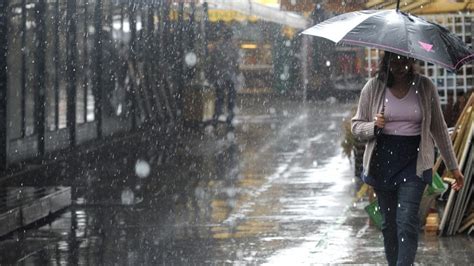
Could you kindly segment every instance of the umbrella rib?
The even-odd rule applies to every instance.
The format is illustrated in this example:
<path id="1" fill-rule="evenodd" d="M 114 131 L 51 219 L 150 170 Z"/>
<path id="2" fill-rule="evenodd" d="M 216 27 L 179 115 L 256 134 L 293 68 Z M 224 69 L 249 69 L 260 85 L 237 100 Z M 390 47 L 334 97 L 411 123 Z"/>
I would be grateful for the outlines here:
<path id="1" fill-rule="evenodd" d="M 400 13 L 402 16 L 401 15 L 404 24 L 405 36 L 406 43 L 406 47 L 409 49 L 410 47 L 409 42 L 410 44 L 409 40 L 408 31 L 406 21 L 407 18 L 403 17 L 406 14 Z M 409 54 L 412 54 L 411 50 L 410 52 L 409 50 Z M 397 13 L 399 12 L 397 7 Z M 399 4 L 399 0 L 398 0 L 398 4 Z"/>
<path id="2" fill-rule="evenodd" d="M 458 61 L 458 62 L 455 66 L 456 70 L 458 66 L 458 65 L 465 61 L 469 61 L 469 58 L 474 58 L 474 54 L 470 54 L 472 55 L 469 55 L 465 57 Z"/>
<path id="3" fill-rule="evenodd" d="M 328 20 L 324 21 L 308 29 L 304 30 L 301 34 L 306 34 L 310 35 L 317 36 L 330 40 L 336 43 L 340 42 L 348 33 L 353 28 L 349 28 L 342 32 L 343 33 L 334 34 L 334 31 L 329 32 L 332 34 L 328 35 L 324 33 L 330 33 L 328 32 L 324 32 L 324 30 L 325 24 L 340 23 L 342 22 L 340 21 L 331 21 L 331 19 Z M 354 21 L 352 21 L 355 26 L 353 27 L 357 27 L 360 24 L 364 22 L 366 20 L 378 14 L 386 12 L 386 11 L 367 10 L 369 11 L 373 11 L 373 12 L 365 14 L 364 17 L 358 19 Z M 323 30 L 323 34 L 321 34 L 321 32 L 315 34 L 314 32 L 317 31 L 321 31 L 321 29 Z"/>
<path id="4" fill-rule="evenodd" d="M 387 48 L 391 49 L 395 51 L 403 52 L 408 54 L 409 52 L 405 50 L 390 46 L 379 44 L 378 44 L 362 41 L 350 39 L 342 39 L 341 41 L 350 43 L 359 44 L 376 47 L 379 48 Z"/>
<path id="5" fill-rule="evenodd" d="M 406 53 L 406 55 L 410 54 L 409 51 L 404 50 L 390 46 L 380 44 L 376 44 L 362 41 L 347 39 L 343 39 L 342 42 L 345 42 L 351 44 L 361 44 L 372 47 L 386 49 L 390 49 L 395 52 L 397 51 L 400 52 Z M 452 69 L 456 69 L 456 67 L 459 63 L 455 66 L 444 63 L 435 59 L 419 55 L 415 55 L 418 57 L 423 58 L 425 58 L 420 60 L 430 61 L 437 62 L 435 63 L 446 67 Z M 463 61 L 470 57 L 474 57 L 474 55 L 470 55 L 462 60 Z"/>

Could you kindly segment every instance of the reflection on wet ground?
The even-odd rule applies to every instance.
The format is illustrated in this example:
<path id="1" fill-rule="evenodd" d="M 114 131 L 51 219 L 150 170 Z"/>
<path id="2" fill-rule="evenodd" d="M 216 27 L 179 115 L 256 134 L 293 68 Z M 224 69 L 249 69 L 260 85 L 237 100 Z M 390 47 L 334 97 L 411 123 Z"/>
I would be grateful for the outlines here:
<path id="1" fill-rule="evenodd" d="M 54 218 L 8 236 L 0 241 L 0 264 L 12 264 L 158 265 L 234 264 L 303 265 L 326 263 L 385 263 L 381 235 L 376 228 L 368 225 L 364 207 L 368 202 L 353 202 L 356 189 L 351 162 L 341 154 L 341 122 L 348 114 L 353 104 L 320 102 L 303 104 L 299 102 L 278 100 L 271 101 L 246 99 L 241 106 L 234 133 L 218 128 L 215 135 L 191 133 L 171 145 L 176 152 L 169 155 L 163 154 L 153 138 L 146 140 L 144 145 L 130 145 L 138 151 L 130 153 L 130 147 L 117 147 L 117 153 L 105 155 L 99 160 L 58 165 L 48 170 L 48 175 L 57 174 L 54 184 L 71 186 L 74 205 Z M 453 263 L 461 265 L 474 261 L 472 240 L 468 237 L 436 238 L 422 237 L 417 261 L 429 264 Z"/>

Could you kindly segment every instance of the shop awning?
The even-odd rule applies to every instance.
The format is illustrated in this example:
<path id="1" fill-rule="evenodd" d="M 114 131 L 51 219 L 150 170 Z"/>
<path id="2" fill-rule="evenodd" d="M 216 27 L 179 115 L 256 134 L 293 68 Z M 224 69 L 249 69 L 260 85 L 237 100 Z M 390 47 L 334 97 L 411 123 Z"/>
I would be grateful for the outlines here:
<path id="1" fill-rule="evenodd" d="M 209 10 L 219 10 L 234 11 L 242 14 L 248 16 L 256 17 L 263 20 L 272 22 L 280 24 L 299 29 L 305 29 L 309 25 L 307 18 L 303 17 L 303 16 L 296 13 L 285 11 L 280 10 L 279 6 L 271 5 L 266 5 L 246 0 L 209 0 L 205 1 L 209 4 Z"/>

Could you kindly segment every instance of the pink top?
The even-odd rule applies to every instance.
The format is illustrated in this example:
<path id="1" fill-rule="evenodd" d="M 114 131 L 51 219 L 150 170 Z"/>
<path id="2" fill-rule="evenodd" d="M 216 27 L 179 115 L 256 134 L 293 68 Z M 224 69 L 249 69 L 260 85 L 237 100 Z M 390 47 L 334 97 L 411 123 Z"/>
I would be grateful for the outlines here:
<path id="1" fill-rule="evenodd" d="M 421 135 L 421 129 L 422 115 L 416 89 L 412 86 L 411 86 L 408 93 L 404 97 L 400 99 L 394 96 L 390 91 L 390 89 L 386 88 L 385 98 L 385 111 L 384 115 L 385 119 L 385 126 L 383 132 L 385 134 L 391 135 L 412 136 Z"/>

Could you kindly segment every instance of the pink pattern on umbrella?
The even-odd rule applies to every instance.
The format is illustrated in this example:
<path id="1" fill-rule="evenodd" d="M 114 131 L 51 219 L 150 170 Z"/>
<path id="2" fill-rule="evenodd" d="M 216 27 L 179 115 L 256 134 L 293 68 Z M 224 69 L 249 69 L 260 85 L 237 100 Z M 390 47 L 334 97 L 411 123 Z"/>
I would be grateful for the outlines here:
<path id="1" fill-rule="evenodd" d="M 427 52 L 431 52 L 432 50 L 433 45 L 431 44 L 419 41 L 419 43 L 423 49 L 427 51 Z"/>

